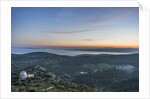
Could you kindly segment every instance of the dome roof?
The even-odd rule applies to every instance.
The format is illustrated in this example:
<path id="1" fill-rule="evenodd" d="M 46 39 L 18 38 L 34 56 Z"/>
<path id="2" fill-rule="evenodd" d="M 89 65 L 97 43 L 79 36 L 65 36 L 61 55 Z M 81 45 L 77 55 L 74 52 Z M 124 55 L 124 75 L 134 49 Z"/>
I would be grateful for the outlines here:
<path id="1" fill-rule="evenodd" d="M 24 71 L 21 71 L 20 74 L 20 76 L 24 76 L 28 74 Z"/>

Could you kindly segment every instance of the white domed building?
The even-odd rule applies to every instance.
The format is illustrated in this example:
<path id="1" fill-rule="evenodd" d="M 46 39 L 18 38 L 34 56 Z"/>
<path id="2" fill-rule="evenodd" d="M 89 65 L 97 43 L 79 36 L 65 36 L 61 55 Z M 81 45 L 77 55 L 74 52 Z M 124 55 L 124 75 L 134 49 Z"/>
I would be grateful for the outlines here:
<path id="1" fill-rule="evenodd" d="M 28 74 L 24 71 L 21 71 L 19 76 L 21 80 L 22 79 L 23 80 L 24 79 L 34 77 L 34 74 Z"/>
<path id="2" fill-rule="evenodd" d="M 19 77 L 20 75 L 20 79 L 26 79 L 27 77 L 27 73 L 25 71 L 21 71 Z"/>

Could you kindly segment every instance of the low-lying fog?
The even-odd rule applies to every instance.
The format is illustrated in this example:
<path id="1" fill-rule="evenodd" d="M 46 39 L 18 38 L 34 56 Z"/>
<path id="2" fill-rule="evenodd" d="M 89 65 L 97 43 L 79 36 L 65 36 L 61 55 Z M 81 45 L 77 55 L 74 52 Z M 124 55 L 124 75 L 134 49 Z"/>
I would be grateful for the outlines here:
<path id="1" fill-rule="evenodd" d="M 57 47 L 12 47 L 11 49 L 11 53 L 16 54 L 22 54 L 34 52 L 47 52 L 56 54 L 60 55 L 64 55 L 73 56 L 84 54 L 95 54 L 93 55 L 102 54 L 111 54 L 115 55 L 124 54 L 129 54 L 138 53 L 139 51 L 138 49 L 124 48 L 73 48 L 69 47 L 71 48 Z"/>

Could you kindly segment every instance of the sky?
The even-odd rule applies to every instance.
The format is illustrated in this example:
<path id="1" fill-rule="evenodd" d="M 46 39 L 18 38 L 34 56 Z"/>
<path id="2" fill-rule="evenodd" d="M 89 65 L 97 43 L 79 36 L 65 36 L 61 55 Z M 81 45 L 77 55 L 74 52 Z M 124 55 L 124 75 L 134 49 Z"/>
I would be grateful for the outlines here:
<path id="1" fill-rule="evenodd" d="M 139 8 L 137 7 L 12 7 L 11 10 L 11 42 L 12 46 L 39 46 L 72 47 L 105 47 L 126 48 L 138 48 L 139 46 Z"/>

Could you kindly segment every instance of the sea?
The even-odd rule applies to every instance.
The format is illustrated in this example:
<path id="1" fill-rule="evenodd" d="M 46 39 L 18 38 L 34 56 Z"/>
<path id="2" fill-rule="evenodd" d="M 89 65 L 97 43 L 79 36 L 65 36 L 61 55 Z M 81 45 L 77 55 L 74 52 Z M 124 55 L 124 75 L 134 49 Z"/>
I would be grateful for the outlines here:
<path id="1" fill-rule="evenodd" d="M 117 55 L 128 54 L 134 54 L 139 53 L 139 49 L 129 48 L 89 48 L 73 47 L 11 47 L 11 53 L 14 54 L 23 54 L 35 52 L 45 52 L 61 55 L 75 56 L 80 55 L 92 55 L 107 54 Z"/>

